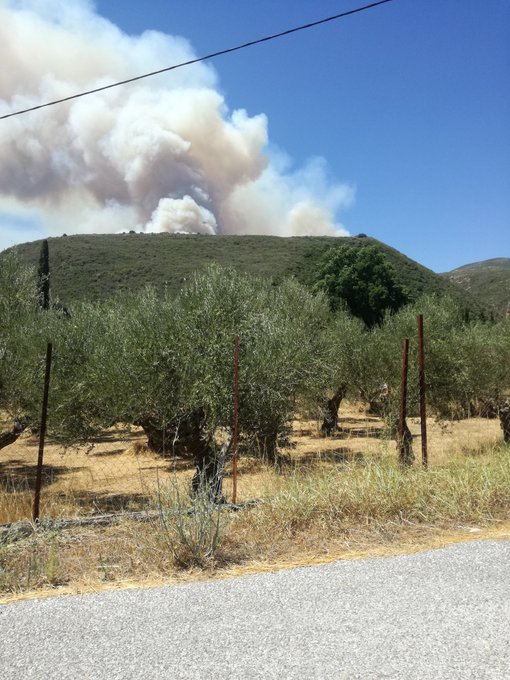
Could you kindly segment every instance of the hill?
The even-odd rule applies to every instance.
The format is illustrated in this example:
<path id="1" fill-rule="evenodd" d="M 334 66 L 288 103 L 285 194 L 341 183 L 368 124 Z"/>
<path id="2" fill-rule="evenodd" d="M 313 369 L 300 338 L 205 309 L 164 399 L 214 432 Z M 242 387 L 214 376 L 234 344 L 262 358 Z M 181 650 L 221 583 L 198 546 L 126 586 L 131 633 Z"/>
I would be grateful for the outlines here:
<path id="1" fill-rule="evenodd" d="M 312 284 L 317 264 L 326 250 L 332 247 L 347 244 L 357 248 L 369 243 L 377 246 L 393 264 L 399 282 L 411 292 L 413 299 L 424 293 L 447 294 L 460 302 L 463 307 L 477 313 L 485 307 L 475 296 L 469 296 L 456 284 L 424 267 L 381 242 L 365 236 L 336 238 L 328 237 L 222 236 L 129 233 L 112 235 L 75 235 L 48 239 L 50 256 L 52 295 L 66 305 L 76 300 L 107 298 L 118 290 L 136 290 L 147 283 L 177 291 L 194 271 L 202 269 L 212 261 L 247 273 L 272 278 L 278 281 L 288 276 L 294 276 L 304 284 Z M 34 241 L 14 247 L 26 264 L 37 266 L 42 241 Z"/>
<path id="2" fill-rule="evenodd" d="M 474 294 L 488 305 L 494 306 L 499 314 L 504 314 L 510 301 L 510 258 L 495 258 L 462 266 L 444 274 L 442 276 Z"/>

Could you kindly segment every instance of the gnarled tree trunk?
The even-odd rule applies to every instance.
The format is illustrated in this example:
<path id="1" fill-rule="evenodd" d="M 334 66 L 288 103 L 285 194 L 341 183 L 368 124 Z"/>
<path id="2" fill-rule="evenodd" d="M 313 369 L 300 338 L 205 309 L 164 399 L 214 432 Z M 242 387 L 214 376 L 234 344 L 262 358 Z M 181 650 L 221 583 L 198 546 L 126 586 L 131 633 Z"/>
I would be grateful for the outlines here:
<path id="1" fill-rule="evenodd" d="M 343 384 L 335 393 L 333 397 L 326 401 L 325 414 L 321 428 L 321 432 L 324 437 L 332 435 L 338 428 L 339 411 L 340 405 L 345 396 L 346 388 Z"/>
<path id="2" fill-rule="evenodd" d="M 368 400 L 369 406 L 368 413 L 385 419 L 388 409 L 389 389 L 387 384 L 383 383 L 377 393 L 368 396 Z"/>
<path id="3" fill-rule="evenodd" d="M 290 456 L 281 453 L 278 449 L 278 439 L 282 434 L 276 425 L 272 425 L 267 427 L 266 431 L 259 434 L 256 439 L 260 457 L 269 464 L 274 465 L 277 470 L 281 470 L 286 465 L 290 464 L 291 460 Z"/>
<path id="4" fill-rule="evenodd" d="M 499 414 L 500 424 L 503 431 L 503 436 L 505 443 L 510 444 L 510 397 L 499 407 Z"/>
<path id="5" fill-rule="evenodd" d="M 192 459 L 196 469 L 191 486 L 192 496 L 198 493 L 205 488 L 213 501 L 218 502 L 223 501 L 222 488 L 224 461 L 224 455 L 217 456 L 212 438 L 204 434 L 204 427 L 205 415 L 202 409 L 198 410 L 186 417 L 165 426 L 157 425 L 152 419 L 143 419 L 136 423 L 142 427 L 147 437 L 147 442 L 150 449 L 156 452 L 170 457 L 175 455 L 181 457 Z"/>
<path id="6" fill-rule="evenodd" d="M 205 492 L 209 495 L 210 499 L 216 502 L 224 502 L 224 498 L 222 494 L 222 487 L 224 468 L 224 456 L 217 456 L 211 440 L 202 436 L 201 432 L 196 432 L 195 436 L 187 440 L 186 445 L 186 449 L 188 453 L 192 458 L 195 466 L 195 473 L 193 477 L 191 487 L 192 495 L 197 496 L 200 492 Z"/>
<path id="7" fill-rule="evenodd" d="M 15 442 L 25 430 L 27 426 L 27 424 L 17 420 L 15 420 L 10 431 L 4 433 L 0 433 L 0 450 L 7 446 Z"/>
<path id="8" fill-rule="evenodd" d="M 274 464 L 276 463 L 278 455 L 277 438 L 277 431 L 270 431 L 258 437 L 258 444 L 261 457 L 269 463 Z"/>
<path id="9" fill-rule="evenodd" d="M 171 455 L 175 433 L 174 429 L 170 427 L 164 427 L 148 418 L 135 422 L 134 424 L 142 427 L 147 438 L 147 445 L 150 450 L 163 455 Z"/>

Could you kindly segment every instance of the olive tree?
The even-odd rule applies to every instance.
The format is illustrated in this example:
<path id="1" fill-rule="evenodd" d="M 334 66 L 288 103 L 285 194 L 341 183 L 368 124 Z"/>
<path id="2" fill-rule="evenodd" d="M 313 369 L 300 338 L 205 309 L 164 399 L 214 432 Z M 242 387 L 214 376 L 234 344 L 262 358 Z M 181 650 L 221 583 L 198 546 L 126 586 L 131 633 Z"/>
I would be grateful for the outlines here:
<path id="1" fill-rule="evenodd" d="M 329 326 L 331 319 L 327 304 L 322 296 L 314 296 L 294 281 L 287 281 L 277 288 L 267 286 L 261 300 L 262 304 L 250 319 L 240 338 L 241 379 L 240 396 L 241 418 L 240 423 L 246 436 L 254 440 L 263 455 L 271 461 L 278 462 L 277 445 L 278 439 L 286 434 L 292 417 L 297 408 L 305 408 L 317 403 L 318 395 L 323 393 L 328 383 L 328 377 L 324 370 L 327 360 Z"/>
<path id="2" fill-rule="evenodd" d="M 56 349 L 55 388 L 59 394 L 58 405 L 53 410 L 53 429 L 72 439 L 90 438 L 103 427 L 119 421 L 139 425 L 146 431 L 150 448 L 167 455 L 184 456 L 193 460 L 197 470 L 194 486 L 205 476 L 214 480 L 231 440 L 233 401 L 233 344 L 235 335 L 239 336 L 240 358 L 239 419 L 240 433 L 244 442 L 274 462 L 278 461 L 278 439 L 284 434 L 298 403 L 325 388 L 320 368 L 324 348 L 323 333 L 329 321 L 329 310 L 324 300 L 291 280 L 279 286 L 215 267 L 195 276 L 177 298 L 151 290 L 120 296 L 100 304 L 84 304 L 73 308 L 71 318 L 53 328 Z"/>
<path id="3" fill-rule="evenodd" d="M 384 417 L 391 433 L 396 434 L 399 415 L 399 404 L 401 373 L 402 339 L 410 338 L 410 367 L 408 389 L 408 412 L 417 414 L 418 404 L 417 341 L 417 314 L 422 313 L 425 319 L 425 348 L 428 404 L 440 418 L 453 418 L 466 411 L 467 405 L 474 399 L 503 390 L 504 378 L 505 336 L 496 333 L 494 325 L 466 325 L 458 307 L 449 299 L 428 296 L 394 313 L 387 312 L 383 322 L 369 329 L 355 324 L 353 319 L 343 315 L 338 316 L 331 328 L 332 340 L 329 362 L 333 370 L 333 384 L 338 386 L 327 403 L 327 412 L 323 427 L 324 434 L 330 434 L 336 425 L 337 409 L 342 397 L 349 392 L 369 404 L 371 412 Z M 483 381 L 477 368 L 484 363 L 488 366 L 482 370 Z M 409 460 L 412 451 L 409 445 Z M 409 431 L 406 438 L 411 441 Z"/>
<path id="4" fill-rule="evenodd" d="M 261 455 L 273 462 L 278 463 L 278 439 L 284 435 L 298 403 L 317 394 L 322 387 L 323 377 L 319 369 L 324 351 L 323 333 L 329 321 L 329 312 L 323 296 L 315 296 L 293 280 L 276 287 L 270 282 L 250 278 L 217 268 L 211 268 L 204 274 L 195 277 L 179 298 L 177 305 L 182 334 L 186 391 L 188 395 L 188 411 L 193 414 L 195 427 L 208 435 L 207 441 L 212 443 L 218 430 L 231 432 L 233 404 L 233 343 L 235 334 L 239 336 L 239 427 L 246 444 L 256 448 Z M 208 449 L 208 458 L 213 453 Z"/>
<path id="5" fill-rule="evenodd" d="M 455 397 L 467 408 L 477 407 L 474 412 L 480 411 L 480 404 L 484 410 L 493 410 L 499 417 L 505 443 L 510 443 L 510 322 L 504 321 L 496 324 L 477 322 L 466 327 L 455 340 L 456 351 L 463 359 L 463 371 L 457 383 Z"/>
<path id="6" fill-rule="evenodd" d="M 8 252 L 0 260 L 0 412 L 9 422 L 9 430 L 0 434 L 0 449 L 14 442 L 27 427 L 36 427 L 40 416 L 45 351 L 47 337 L 39 308 L 36 279 L 33 270 L 22 265 L 14 252 Z"/>
<path id="7" fill-rule="evenodd" d="M 458 306 L 450 299 L 427 296 L 389 317 L 382 326 L 374 331 L 379 354 L 379 365 L 387 366 L 385 382 L 389 385 L 388 400 L 388 409 L 394 422 L 398 411 L 398 404 L 400 367 L 399 362 L 391 359 L 389 348 L 393 347 L 394 358 L 399 359 L 398 347 L 403 337 L 408 337 L 411 341 L 410 367 L 417 367 L 416 317 L 420 313 L 424 315 L 425 355 L 427 402 L 432 412 L 440 419 L 458 419 L 466 416 L 477 403 L 492 403 L 499 414 L 504 435 L 508 439 L 508 428 L 505 424 L 507 399 L 510 394 L 510 324 L 503 322 L 496 324 L 478 320 L 467 322 Z M 409 411 L 417 413 L 418 399 L 418 380 L 417 371 L 411 368 L 409 387 Z"/>
<path id="8" fill-rule="evenodd" d="M 322 368 L 329 390 L 327 396 L 322 399 L 324 417 L 321 429 L 323 436 L 329 436 L 338 428 L 339 411 L 342 400 L 348 396 L 359 398 L 360 377 L 365 371 L 369 333 L 364 323 L 345 310 L 338 310 L 335 314 L 325 333 L 326 353 Z"/>

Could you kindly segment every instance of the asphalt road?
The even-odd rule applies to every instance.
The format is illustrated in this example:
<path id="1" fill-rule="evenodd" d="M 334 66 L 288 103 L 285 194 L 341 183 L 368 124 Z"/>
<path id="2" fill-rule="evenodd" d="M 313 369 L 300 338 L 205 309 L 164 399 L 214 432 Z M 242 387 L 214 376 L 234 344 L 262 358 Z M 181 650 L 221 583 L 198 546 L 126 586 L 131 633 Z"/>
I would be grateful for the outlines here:
<path id="1" fill-rule="evenodd" d="M 207 583 L 187 584 L 149 590 L 131 590 L 17 603 L 0 607 L 0 678 L 11 679 L 167 679 L 338 678 L 469 679 L 510 679 L 510 541 L 477 541 L 417 554 L 392 558 L 349 561 Z"/>

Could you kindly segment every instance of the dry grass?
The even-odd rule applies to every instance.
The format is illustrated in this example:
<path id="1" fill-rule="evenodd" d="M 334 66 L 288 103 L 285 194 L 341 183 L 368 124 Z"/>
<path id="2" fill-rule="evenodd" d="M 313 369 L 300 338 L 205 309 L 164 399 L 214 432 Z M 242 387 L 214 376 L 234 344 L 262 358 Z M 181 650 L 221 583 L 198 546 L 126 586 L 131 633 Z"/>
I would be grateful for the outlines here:
<path id="1" fill-rule="evenodd" d="M 44 486 L 41 501 L 41 516 L 71 517 L 82 514 L 118 511 L 145 507 L 159 480 L 168 480 L 175 475 L 186 484 L 193 472 L 188 461 L 169 461 L 151 453 L 145 447 L 143 433 L 135 428 L 128 430 L 118 427 L 105 432 L 101 440 L 93 447 L 84 446 L 67 450 L 49 441 L 45 450 Z M 287 451 L 298 468 L 310 469 L 319 466 L 330 469 L 349 462 L 382 457 L 395 458 L 395 442 L 381 438 L 383 432 L 381 419 L 369 417 L 355 404 L 342 405 L 342 422 L 343 432 L 332 438 L 324 439 L 319 436 L 319 423 L 311 420 L 294 421 L 290 447 Z M 34 437 L 26 436 L 0 452 L 0 524 L 21 520 L 31 516 L 36 468 L 38 440 Z M 429 461 L 434 465 L 463 456 L 483 445 L 495 445 L 502 437 L 497 420 L 473 419 L 442 425 L 430 419 L 428 423 L 429 437 Z M 274 474 L 255 459 L 245 458 L 240 461 L 240 500 L 259 497 L 267 482 Z M 417 459 L 420 453 L 419 422 L 412 419 L 409 426 L 416 437 L 414 446 Z M 231 477 L 227 475 L 224 486 L 227 497 L 231 494 Z"/>
<path id="2" fill-rule="evenodd" d="M 474 538 L 498 527 L 501 534 L 510 535 L 510 457 L 508 447 L 494 443 L 502 438 L 497 421 L 474 419 L 445 427 L 429 422 L 430 470 L 401 470 L 395 461 L 395 443 L 380 438 L 381 422 L 367 418 L 354 404 L 344 411 L 344 434 L 325 440 L 320 438 L 314 421 L 296 421 L 290 450 L 293 462 L 281 475 L 251 457 L 241 459 L 239 488 L 241 500 L 259 498 L 259 506 L 228 516 L 223 512 L 221 541 L 211 550 L 207 547 L 209 515 L 205 512 L 198 523 L 191 514 L 184 525 L 193 546 L 194 536 L 205 536 L 205 548 L 193 558 L 193 550 L 183 553 L 174 517 L 189 503 L 182 490 L 188 487 L 192 471 L 185 461 L 165 461 L 145 450 L 140 432 L 109 432 L 95 450 L 64 451 L 51 443 L 46 452 L 47 475 L 42 500 L 42 515 L 58 517 L 129 508 L 161 508 L 167 524 L 158 519 L 146 524 L 127 521 L 107 528 L 76 528 L 57 532 L 40 528 L 31 537 L 0 547 L 0 589 L 7 600 L 36 593 L 84 592 L 99 589 L 224 576 L 340 558 L 412 550 L 472 536 L 470 527 L 475 526 Z M 3 451 L 0 468 L 5 491 L 0 492 L 0 523 L 30 516 L 37 443 L 28 437 Z M 231 492 L 231 479 L 227 476 L 224 490 L 228 497 Z M 158 503 L 156 490 L 158 483 L 163 490 Z M 176 506 L 175 491 L 177 487 L 181 496 Z M 410 423 L 414 434 L 420 426 Z M 414 448 L 419 454 L 419 438 Z"/>
<path id="3" fill-rule="evenodd" d="M 168 461 L 154 455 L 143 446 L 143 438 L 139 431 L 130 431 L 120 428 L 111 428 L 94 447 L 86 446 L 68 449 L 49 441 L 45 448 L 41 516 L 58 517 L 72 517 L 76 515 L 137 509 L 146 503 L 159 474 L 168 474 Z M 36 470 L 38 442 L 35 437 L 25 436 L 1 452 L 0 465 L 0 523 L 17 521 L 31 516 Z"/>

